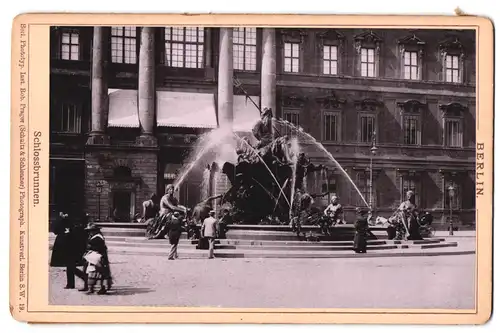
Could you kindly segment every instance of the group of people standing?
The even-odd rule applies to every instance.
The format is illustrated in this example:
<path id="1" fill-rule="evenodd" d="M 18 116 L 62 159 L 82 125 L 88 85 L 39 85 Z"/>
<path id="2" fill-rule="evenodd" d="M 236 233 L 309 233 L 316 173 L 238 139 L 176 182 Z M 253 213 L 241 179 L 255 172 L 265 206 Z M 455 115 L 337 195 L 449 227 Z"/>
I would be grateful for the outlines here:
<path id="1" fill-rule="evenodd" d="M 161 239 L 168 238 L 171 246 L 168 258 L 170 260 L 174 260 L 178 258 L 178 245 L 183 231 L 188 231 L 190 224 L 188 221 L 188 209 L 180 204 L 174 194 L 175 190 L 174 185 L 170 184 L 166 186 L 166 194 L 158 201 L 155 194 L 147 201 L 143 202 L 143 222 L 147 225 L 146 230 L 146 237 L 149 239 Z M 204 217 L 199 236 L 201 242 L 207 242 L 209 253 L 208 258 L 214 258 L 214 249 L 215 239 L 218 233 L 218 222 L 215 216 L 215 211 L 210 209 L 208 216 Z"/>
<path id="2" fill-rule="evenodd" d="M 98 294 L 106 294 L 110 289 L 112 285 L 112 280 L 107 248 L 105 240 L 98 226 L 92 223 L 88 223 L 88 216 L 79 219 L 75 216 L 70 216 L 64 212 L 60 212 L 58 217 L 54 223 L 52 231 L 56 236 L 53 247 L 50 264 L 53 267 L 66 267 L 66 284 L 65 289 L 75 289 L 75 276 L 83 280 L 84 286 L 79 290 L 90 294 L 94 293 L 97 285 L 99 284 Z"/>

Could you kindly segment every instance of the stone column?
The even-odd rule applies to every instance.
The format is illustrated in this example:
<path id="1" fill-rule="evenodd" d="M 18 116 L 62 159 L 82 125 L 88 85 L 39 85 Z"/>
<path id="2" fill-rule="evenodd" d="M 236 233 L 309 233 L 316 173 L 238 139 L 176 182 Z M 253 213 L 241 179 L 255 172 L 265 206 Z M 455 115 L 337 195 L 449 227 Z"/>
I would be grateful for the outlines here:
<path id="1" fill-rule="evenodd" d="M 262 57 L 261 80 L 261 106 L 262 110 L 265 108 L 271 108 L 275 117 L 276 115 L 276 37 L 274 28 L 264 28 L 262 34 Z"/>
<path id="2" fill-rule="evenodd" d="M 156 145 L 156 139 L 153 134 L 154 123 L 155 119 L 155 59 L 154 46 L 155 42 L 154 35 L 154 27 L 143 27 L 141 30 L 141 34 L 139 56 L 138 81 L 138 107 L 141 135 L 137 139 L 137 143 L 140 145 Z"/>
<path id="3" fill-rule="evenodd" d="M 232 36 L 233 28 L 220 28 L 219 58 L 218 77 L 218 118 L 220 127 L 231 127 L 233 120 L 233 45 Z"/>
<path id="4" fill-rule="evenodd" d="M 233 28 L 220 28 L 219 53 L 218 80 L 218 120 L 220 128 L 227 128 L 228 130 L 232 130 L 233 118 L 233 45 L 232 36 Z M 215 194 L 217 195 L 226 193 L 230 186 L 230 183 L 226 175 L 219 170 L 217 170 L 218 175 L 215 177 L 216 181 L 212 186 L 215 186 Z M 220 208 L 216 203 L 214 208 L 218 211 Z"/>
<path id="5" fill-rule="evenodd" d="M 108 107 L 109 109 L 107 94 L 108 86 L 105 73 L 105 67 L 107 43 L 106 28 L 96 26 L 93 33 L 92 56 L 91 87 L 91 121 L 92 121 L 90 134 L 88 139 L 87 144 L 105 144 L 109 143 L 109 140 L 105 133 L 107 119 Z"/>

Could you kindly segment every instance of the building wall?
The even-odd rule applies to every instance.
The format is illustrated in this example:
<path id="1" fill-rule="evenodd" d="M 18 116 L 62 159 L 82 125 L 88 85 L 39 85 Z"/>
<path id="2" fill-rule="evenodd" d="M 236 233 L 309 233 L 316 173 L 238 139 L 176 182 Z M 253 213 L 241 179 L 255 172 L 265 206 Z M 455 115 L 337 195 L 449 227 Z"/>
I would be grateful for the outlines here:
<path id="1" fill-rule="evenodd" d="M 99 211 L 100 204 L 100 220 L 113 220 L 113 191 L 124 191 L 132 193 L 134 197 L 135 213 L 142 213 L 142 203 L 150 198 L 153 194 L 157 193 L 157 151 L 151 151 L 111 150 L 101 150 L 87 152 L 85 157 L 86 163 L 86 175 L 85 188 L 86 210 L 95 213 Z M 114 171 L 120 167 L 125 167 L 130 169 L 132 176 L 123 178 L 114 176 Z M 106 180 L 103 184 L 102 190 L 99 194 L 98 189 L 97 182 Z"/>
<path id="2" fill-rule="evenodd" d="M 372 30 L 380 40 L 379 72 L 376 78 L 360 78 L 355 38 L 370 31 L 358 29 L 305 29 L 297 32 L 277 30 L 276 42 L 277 86 L 276 117 L 282 117 L 288 103 L 300 109 L 300 125 L 318 141 L 322 141 L 323 117 L 324 107 L 319 100 L 327 95 L 343 102 L 333 110 L 341 113 L 341 140 L 336 143 L 323 142 L 324 146 L 340 163 L 355 182 L 359 173 L 370 166 L 370 144 L 359 144 L 359 102 L 370 98 L 381 103 L 376 110 L 377 128 L 377 154 L 373 156 L 373 167 L 378 170 L 374 181 L 376 209 L 383 215 L 390 214 L 401 202 L 401 174 L 409 170 L 418 173 L 421 185 L 422 208 L 430 210 L 443 222 L 448 213 L 445 209 L 444 178 L 454 170 L 467 170 L 468 174 L 460 174 L 462 203 L 460 211 L 461 222 L 465 225 L 473 224 L 475 201 L 474 193 L 475 115 L 475 31 L 415 30 Z M 92 28 L 73 28 L 81 32 L 80 61 L 60 61 L 60 28 L 52 28 L 51 33 L 51 101 L 54 106 L 58 100 L 72 100 L 82 105 L 82 133 L 78 135 L 53 135 L 51 146 L 62 157 L 69 157 L 78 152 L 86 159 L 86 200 L 85 209 L 95 215 L 97 208 L 96 182 L 110 177 L 118 159 L 131 166 L 136 194 L 135 203 L 137 214 L 142 203 L 154 190 L 163 193 L 164 185 L 163 175 L 166 158 L 172 163 L 184 163 L 190 154 L 178 150 L 190 152 L 197 136 L 204 132 L 188 129 L 154 128 L 161 152 L 138 148 L 134 141 L 137 134 L 133 130 L 107 131 L 111 138 L 108 146 L 84 147 L 91 110 L 90 77 Z M 162 30 L 158 28 L 156 32 L 156 89 L 174 91 L 217 92 L 219 28 L 205 29 L 205 66 L 201 69 L 173 68 L 165 66 Z M 421 80 L 409 81 L 401 78 L 400 44 L 396 41 L 414 35 L 424 42 Z M 464 47 L 463 70 L 463 83 L 444 83 L 440 45 L 444 40 L 457 37 Z M 467 106 L 463 116 L 463 148 L 448 148 L 443 146 L 443 112 L 439 106 L 452 102 Z M 401 109 L 397 104 L 408 100 L 418 100 L 425 105 L 421 111 L 421 145 L 413 147 L 404 146 L 403 139 Z M 138 65 L 113 64 L 108 58 L 105 75 L 110 88 L 137 89 Z M 322 40 L 341 38 L 339 61 L 340 74 L 332 76 L 322 74 Z M 290 37 L 301 41 L 300 48 L 302 60 L 301 73 L 283 73 L 283 41 Z M 250 95 L 260 95 L 261 31 L 257 30 L 257 71 L 234 71 L 236 75 Z M 352 185 L 336 169 L 337 189 L 349 215 L 360 201 Z M 304 149 L 315 163 L 328 164 L 331 171 L 335 167 L 318 148 L 303 141 Z M 101 193 L 101 211 L 110 214 L 109 190 L 106 184 Z M 324 197 L 315 201 L 320 205 L 327 203 Z M 318 184 L 315 192 L 320 194 L 322 185 Z M 234 94 L 243 94 L 236 87 Z M 185 142 L 186 135 L 194 138 Z"/>

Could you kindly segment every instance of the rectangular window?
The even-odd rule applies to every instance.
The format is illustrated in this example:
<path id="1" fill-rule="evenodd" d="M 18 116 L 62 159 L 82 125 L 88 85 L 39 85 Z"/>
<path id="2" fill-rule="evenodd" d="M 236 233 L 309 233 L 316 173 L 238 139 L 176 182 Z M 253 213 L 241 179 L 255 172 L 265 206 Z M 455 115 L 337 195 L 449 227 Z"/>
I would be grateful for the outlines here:
<path id="1" fill-rule="evenodd" d="M 444 206 L 446 209 L 450 209 L 450 204 L 452 209 L 460 209 L 461 207 L 461 189 L 459 185 L 456 181 L 449 179 L 445 181 L 444 196 Z M 453 188 L 453 190 L 450 189 Z M 453 192 L 453 194 L 450 193 Z"/>
<path id="2" fill-rule="evenodd" d="M 445 133 L 444 142 L 446 147 L 463 147 L 463 137 L 462 124 L 461 119 L 445 119 Z"/>
<path id="3" fill-rule="evenodd" d="M 360 115 L 359 141 L 363 143 L 368 143 L 372 142 L 373 136 L 376 130 L 375 123 L 375 116 L 373 115 Z"/>
<path id="4" fill-rule="evenodd" d="M 321 184 L 321 193 L 326 193 L 327 191 L 330 195 L 332 194 L 336 194 L 338 193 L 337 180 L 335 176 L 333 175 L 329 175 L 326 183 Z M 328 202 L 330 201 L 329 199 Z"/>
<path id="5" fill-rule="evenodd" d="M 356 180 L 357 186 L 366 201 L 369 203 L 370 199 L 370 184 L 369 173 L 367 172 L 358 172 L 357 175 Z M 355 202 L 357 206 L 365 206 L 363 199 L 362 199 L 357 191 L 353 191 L 355 192 L 356 199 Z"/>
<path id="6" fill-rule="evenodd" d="M 61 103 L 57 109 L 54 115 L 54 132 L 71 133 L 81 133 L 81 115 L 80 110 L 77 105 L 72 104 L 68 103 Z"/>
<path id="7" fill-rule="evenodd" d="M 137 55 L 136 32 L 136 27 L 112 27 L 111 32 L 111 59 L 113 63 L 137 64 Z"/>
<path id="8" fill-rule="evenodd" d="M 415 195 L 415 203 L 418 207 L 420 202 L 419 201 L 420 198 L 419 181 L 417 178 L 404 176 L 403 178 L 402 176 L 401 197 L 401 201 L 405 201 L 406 199 L 406 195 L 408 191 L 412 191 Z"/>
<path id="9" fill-rule="evenodd" d="M 323 74 L 330 75 L 337 75 L 338 73 L 338 51 L 337 46 L 324 45 L 323 48 Z"/>
<path id="10" fill-rule="evenodd" d="M 410 80 L 417 80 L 418 78 L 418 69 L 417 52 L 413 52 L 405 51 L 404 54 L 404 78 Z"/>
<path id="11" fill-rule="evenodd" d="M 284 120 L 289 122 L 298 128 L 300 126 L 300 122 L 299 111 L 297 110 L 284 110 L 283 114 L 283 118 Z M 296 135 L 296 128 L 287 127 L 286 126 L 284 135 L 289 135 L 291 136 Z"/>
<path id="12" fill-rule="evenodd" d="M 459 83 L 459 56 L 457 55 L 446 55 L 445 64 L 445 80 L 446 82 Z"/>
<path id="13" fill-rule="evenodd" d="M 170 67 L 191 68 L 203 68 L 204 32 L 204 28 L 184 27 L 186 28 L 174 27 L 165 28 L 165 64 Z"/>
<path id="14" fill-rule="evenodd" d="M 340 113 L 336 112 L 325 112 L 323 119 L 323 127 L 324 125 L 323 136 L 324 134 L 323 140 L 333 142 L 339 142 L 341 138 L 341 124 Z"/>
<path id="15" fill-rule="evenodd" d="M 74 31 L 62 32 L 61 45 L 61 59 L 66 60 L 79 60 L 79 33 Z"/>
<path id="16" fill-rule="evenodd" d="M 361 48 L 361 76 L 364 77 L 375 77 L 375 49 L 371 48 Z"/>
<path id="17" fill-rule="evenodd" d="M 256 57 L 257 53 L 256 49 L 257 41 L 257 33 L 256 28 L 233 28 L 233 53 L 234 69 L 237 70 L 256 71 Z"/>
<path id="18" fill-rule="evenodd" d="M 301 44 L 297 43 L 286 42 L 284 45 L 284 71 L 287 72 L 297 73 L 299 72 L 300 64 L 300 45 Z"/>
<path id="19" fill-rule="evenodd" d="M 404 144 L 409 145 L 419 145 L 420 143 L 420 121 L 419 116 L 409 115 L 405 115 L 403 119 L 404 123 L 403 129 L 404 133 Z"/>

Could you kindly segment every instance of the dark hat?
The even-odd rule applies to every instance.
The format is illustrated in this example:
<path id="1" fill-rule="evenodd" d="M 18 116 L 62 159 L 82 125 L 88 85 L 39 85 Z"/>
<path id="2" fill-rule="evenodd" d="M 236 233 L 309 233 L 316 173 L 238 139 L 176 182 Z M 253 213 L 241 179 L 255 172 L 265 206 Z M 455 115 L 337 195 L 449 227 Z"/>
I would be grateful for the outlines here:
<path id="1" fill-rule="evenodd" d="M 173 216 L 177 218 L 178 217 L 180 216 L 180 213 L 176 211 L 176 212 L 173 213 Z"/>
<path id="2" fill-rule="evenodd" d="M 86 226 L 85 230 L 90 231 L 99 231 L 100 229 L 100 227 L 93 223 L 89 223 L 87 227 Z"/>

